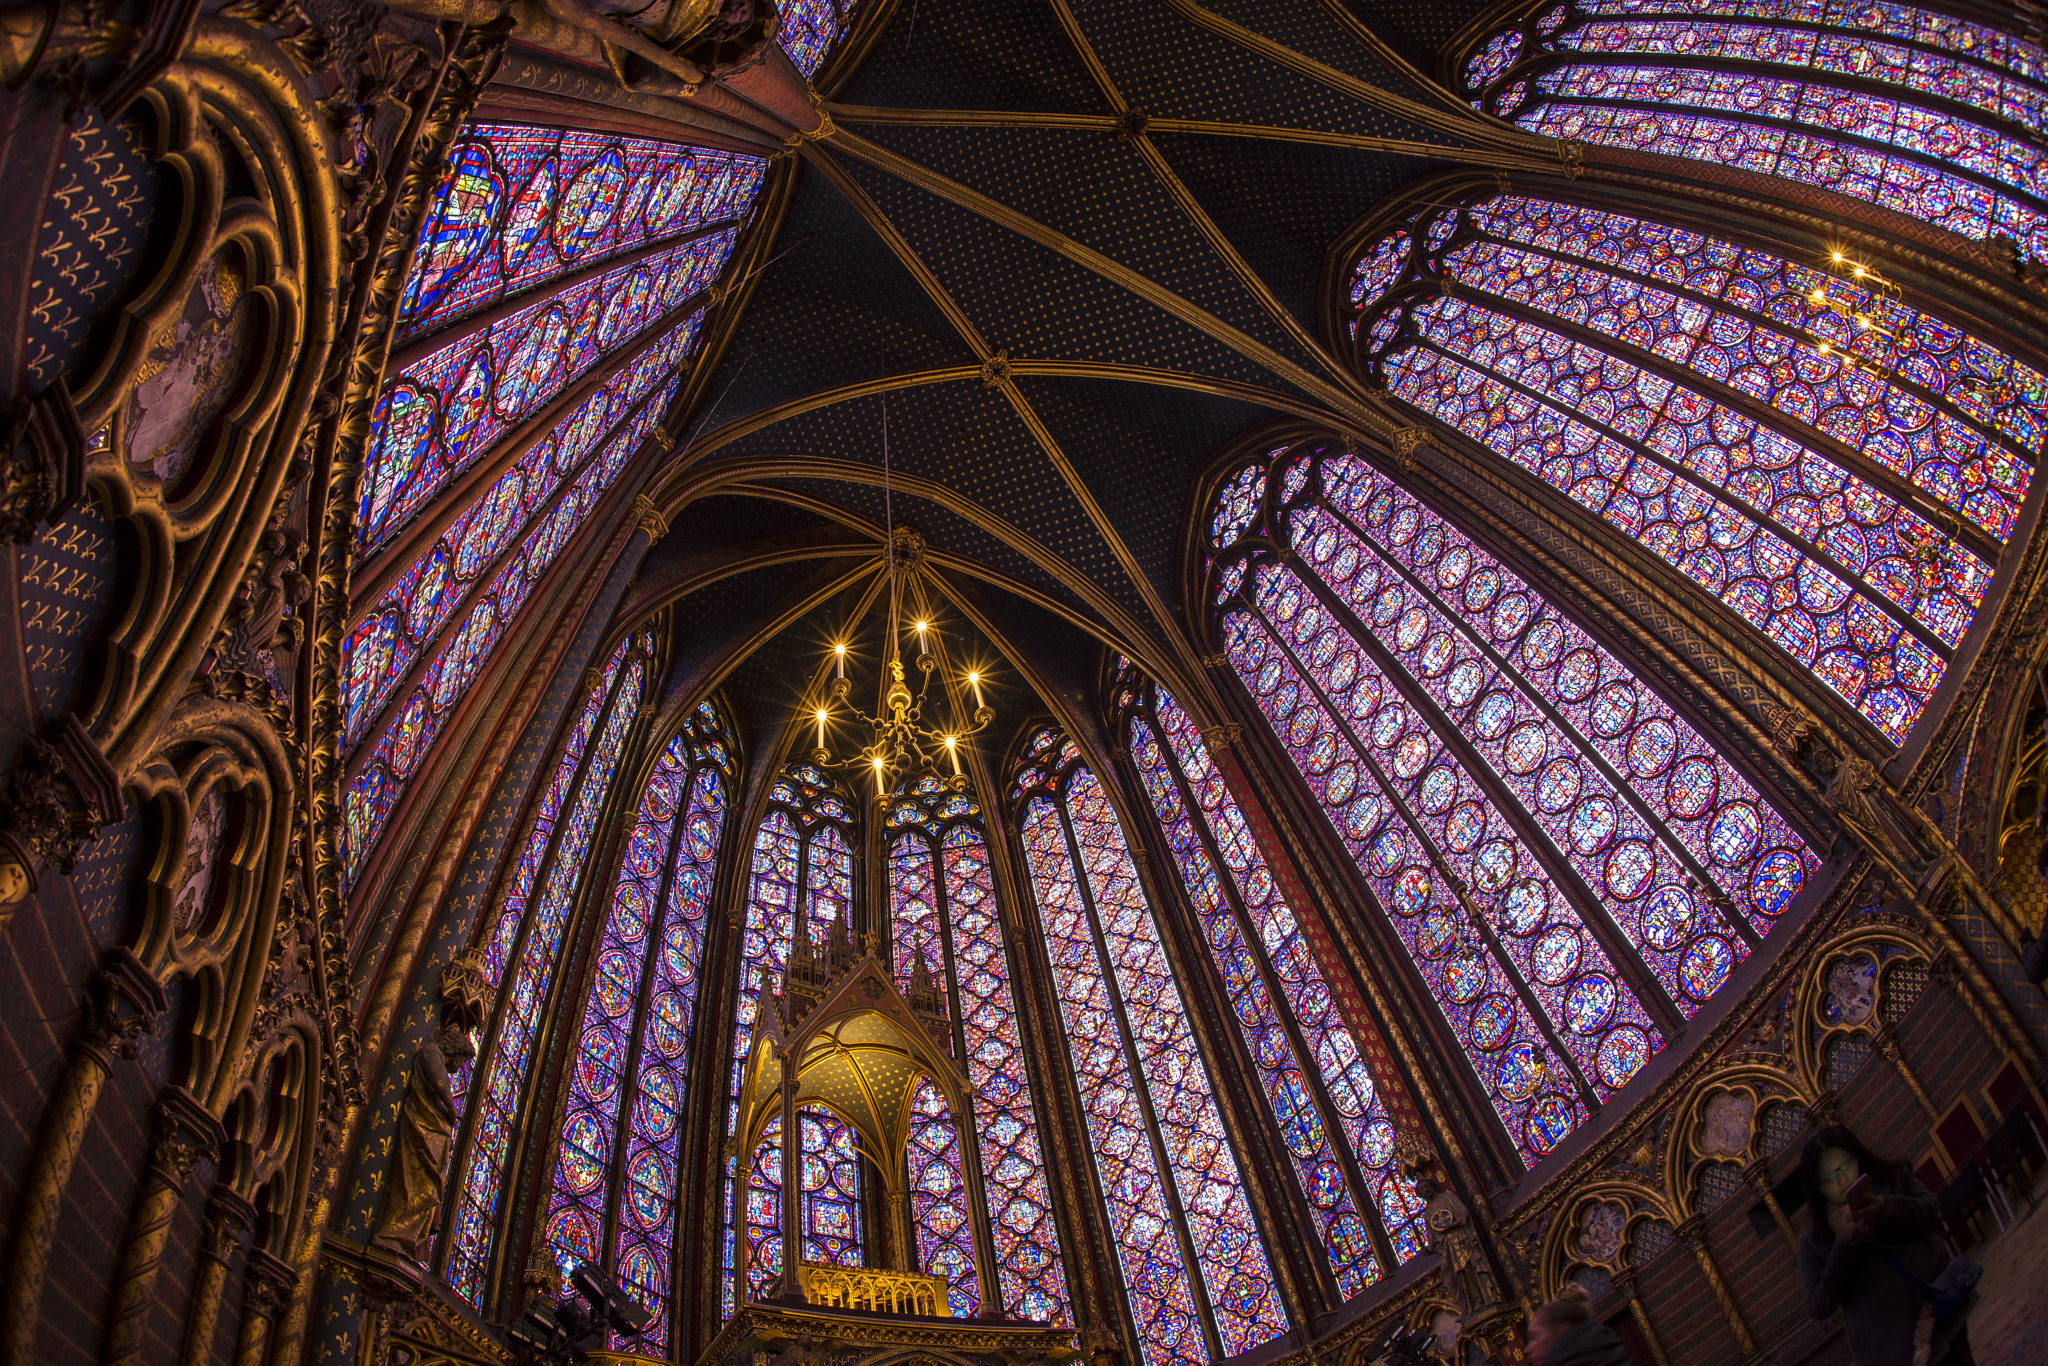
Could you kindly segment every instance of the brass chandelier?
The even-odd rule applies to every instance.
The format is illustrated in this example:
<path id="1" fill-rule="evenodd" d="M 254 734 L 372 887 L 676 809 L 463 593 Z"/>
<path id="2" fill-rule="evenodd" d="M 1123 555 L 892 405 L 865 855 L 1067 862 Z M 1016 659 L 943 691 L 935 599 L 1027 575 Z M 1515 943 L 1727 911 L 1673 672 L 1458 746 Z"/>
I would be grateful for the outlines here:
<path id="1" fill-rule="evenodd" d="M 884 644 L 887 651 L 881 707 L 876 714 L 865 713 L 850 703 L 851 681 L 845 676 L 849 642 L 841 638 L 830 647 L 835 672 L 824 699 L 813 709 L 818 734 L 812 762 L 823 769 L 868 769 L 874 776 L 877 804 L 887 802 L 894 780 L 907 776 L 938 775 L 952 791 L 964 791 L 968 783 L 959 755 L 962 742 L 986 728 L 995 716 L 984 701 L 981 672 L 970 668 L 957 678 L 971 691 L 976 705 L 970 719 L 940 729 L 925 723 L 925 704 L 933 675 L 941 670 L 934 648 L 937 627 L 926 614 L 909 623 L 917 635 L 918 653 L 914 662 L 921 678 L 915 694 L 908 685 L 902 660 L 902 592 L 905 578 L 914 580 L 924 565 L 925 543 L 918 531 L 893 526 L 886 402 L 882 430 L 883 484 L 889 601 Z M 852 712 L 848 719 L 872 738 L 847 758 L 836 758 L 828 746 L 828 729 L 842 707 Z M 940 754 L 950 760 L 951 774 L 941 773 Z"/>

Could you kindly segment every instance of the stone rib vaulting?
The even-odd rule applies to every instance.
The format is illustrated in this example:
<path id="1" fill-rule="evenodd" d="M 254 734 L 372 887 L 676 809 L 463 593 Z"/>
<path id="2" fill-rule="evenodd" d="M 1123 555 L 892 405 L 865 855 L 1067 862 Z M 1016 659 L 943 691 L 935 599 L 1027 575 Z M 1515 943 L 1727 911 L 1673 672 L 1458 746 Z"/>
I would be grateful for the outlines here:
<path id="1" fill-rule="evenodd" d="M 778 1366 L 1369 1366 L 1400 1330 L 1437 1361 L 1522 1363 L 1529 1311 L 1576 1282 L 1637 1366 L 1850 1362 L 1840 1317 L 1811 1318 L 1797 1272 L 1806 1138 L 1842 1122 L 1942 1194 L 1946 1236 L 1993 1267 L 1972 1333 L 1985 1364 L 2039 1360 L 2039 1295 L 2010 1274 L 2048 1155 L 2048 1012 L 2035 942 L 2047 910 L 2048 30 L 2035 6 L 1830 0 L 652 0 L 54 0 L 0 9 L 0 533 L 0 1366 L 482 1366 L 556 1360 Z"/>

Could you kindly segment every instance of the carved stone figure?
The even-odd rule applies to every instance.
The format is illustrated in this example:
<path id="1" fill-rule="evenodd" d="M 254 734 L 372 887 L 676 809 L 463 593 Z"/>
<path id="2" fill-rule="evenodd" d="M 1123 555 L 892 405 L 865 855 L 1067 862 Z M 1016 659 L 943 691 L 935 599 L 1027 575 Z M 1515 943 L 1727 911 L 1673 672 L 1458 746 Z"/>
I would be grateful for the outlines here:
<path id="1" fill-rule="evenodd" d="M 311 594 L 311 584 L 300 568 L 305 546 L 304 536 L 293 528 L 278 528 L 267 532 L 233 603 L 229 607 L 215 646 L 214 667 L 264 678 L 276 687 L 291 670 L 279 668 L 275 653 L 297 651 L 303 628 L 296 612 Z"/>
<path id="2" fill-rule="evenodd" d="M 475 1056 L 475 1046 L 461 1020 L 446 1020 L 437 1036 L 416 1052 L 400 1114 L 391 1167 L 370 1244 L 423 1264 L 430 1256 L 439 1221 L 452 1144 L 459 1117 L 448 1073 Z"/>

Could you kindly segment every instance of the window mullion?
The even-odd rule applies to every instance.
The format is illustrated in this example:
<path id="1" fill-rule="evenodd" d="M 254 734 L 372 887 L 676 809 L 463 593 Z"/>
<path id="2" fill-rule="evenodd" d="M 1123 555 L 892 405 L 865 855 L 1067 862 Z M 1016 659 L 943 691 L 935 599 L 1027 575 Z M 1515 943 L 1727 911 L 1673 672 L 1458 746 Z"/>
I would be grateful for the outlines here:
<path id="1" fill-rule="evenodd" d="M 1213 1363 L 1225 1357 L 1203 1271 L 1187 1222 L 1177 1179 L 1154 1107 L 1150 1079 L 1137 1052 L 1115 964 L 1111 962 L 1085 859 L 1081 853 L 1068 808 L 1067 790 L 1063 784 L 1055 804 L 1061 824 L 1078 895 L 1086 915 L 1106 993 L 1116 1019 L 1134 1091 L 1146 1123 L 1147 1132 L 1190 1283 L 1209 1358 Z"/>
<path id="2" fill-rule="evenodd" d="M 1576 904 L 1582 919 L 1668 1039 L 1683 1035 L 1686 1020 L 1660 979 L 1644 963 L 1636 949 L 1574 867 L 1559 852 L 1486 760 L 1474 751 L 1464 733 L 1339 596 L 1319 575 L 1311 571 L 1295 576 L 1309 588 L 1411 707 L 1417 710 L 1509 824 L 1561 891 Z"/>
<path id="3" fill-rule="evenodd" d="M 1525 242 L 1480 229 L 1476 232 L 1480 241 L 1575 268 L 1584 268 L 1694 302 L 1703 308 L 1733 316 L 1757 328 L 1817 345 L 1824 340 L 1787 322 L 1701 292 L 1686 285 L 1534 243 Z M 1960 515 L 1942 505 L 1907 479 L 1846 446 L 1820 453 L 1853 467 L 1855 473 L 1882 487 L 1888 495 L 1928 521 Z M 1933 392 L 1895 369 L 1884 376 L 1884 382 L 1941 411 L 2032 464 L 2037 457 L 2011 441 L 2002 430 L 1957 408 L 1947 396 Z M 1964 518 L 1963 531 L 1983 543 L 1972 548 L 1995 557 L 2005 548 L 1976 525 Z M 1746 393 L 1710 379 L 1694 368 L 1684 367 L 1685 382 L 1706 381 L 1749 403 L 1762 403 Z M 1650 365 L 1666 363 L 1658 354 L 1615 339 L 1607 344 L 1630 349 L 1630 360 L 1648 356 Z M 1800 263 L 1784 258 L 1789 267 Z M 1805 444 L 1804 432 L 1796 439 Z M 1778 426 L 1775 420 L 1763 425 Z"/>
<path id="4" fill-rule="evenodd" d="M 1205 810 L 1196 802 L 1192 786 L 1160 727 L 1149 718 L 1139 722 L 1149 726 L 1201 844 L 1220 878 L 1228 913 L 1232 916 L 1291 1046 L 1339 1165 L 1352 1192 L 1355 1206 L 1364 1214 L 1385 1277 L 1399 1265 L 1382 1224 L 1379 1210 L 1359 1167 L 1341 1118 L 1327 1091 L 1317 1054 L 1308 1047 L 1292 1005 L 1270 960 L 1263 939 L 1246 910 L 1237 877 L 1223 857 Z M 1326 1247 L 1325 1258 L 1334 1262 L 1334 1253 Z"/>
<path id="5" fill-rule="evenodd" d="M 983 1314 L 991 1307 L 1005 1311 L 993 1236 L 986 1168 L 981 1155 L 980 1113 L 971 1089 L 968 1096 L 966 1131 L 959 1134 L 962 1162 L 973 1164 L 973 1179 L 964 1192 L 979 1191 L 980 1199 L 967 1201 L 981 1264 L 977 1269 L 977 1293 Z M 950 900 L 947 884 L 944 835 L 932 840 L 935 897 L 934 902 L 940 933 L 944 990 L 948 1006 L 955 1057 L 965 1077 L 967 1048 L 959 997 Z M 984 861 L 987 857 L 985 833 L 982 837 Z M 993 900 L 993 882 L 991 878 L 990 895 Z"/>
<path id="6" fill-rule="evenodd" d="M 1463 615 L 1449 606 L 1419 577 L 1382 548 L 1327 499 L 1320 507 L 1341 522 L 1375 557 L 1408 583 L 1511 681 L 1560 731 L 1575 742 L 1582 758 L 1594 766 L 1651 830 L 1667 836 L 1664 843 L 1704 888 L 1718 885 L 1681 840 L 1671 836 L 1666 824 L 1602 754 L 1495 646 L 1470 629 Z M 1731 928 L 1754 950 L 1762 941 L 1744 915 L 1725 916 Z M 1539 600 L 1555 611 L 1561 610 L 1546 595 L 1537 594 Z M 1638 675 L 1636 683 L 1646 686 Z"/>
<path id="7" fill-rule="evenodd" d="M 1859 572 L 1844 566 L 1831 552 L 1728 491 L 1710 483 L 1646 443 L 1626 435 L 1564 400 L 1504 375 L 1484 363 L 1468 358 L 1430 338 L 1417 345 L 1525 397 L 1620 444 L 1633 458 L 1657 465 L 1717 502 L 1726 503 L 1848 584 L 1865 600 L 1883 608 L 1886 617 L 1946 664 L 1953 661 L 1953 651 L 1930 632 L 1913 613 L 1881 593 Z M 1459 293 L 1488 308 L 1492 297 L 1466 286 L 1457 286 Z M 1480 446 L 1496 459 L 1512 461 L 1481 441 Z M 1541 474 L 1529 469 L 1531 476 L 1554 488 Z M 1725 610 L 1734 611 L 1716 596 L 1713 600 Z M 1432 420 L 1451 424 L 1431 413 Z M 1759 629 L 1744 620 L 1745 629 Z M 1603 513 L 1589 510 L 1604 521 Z M 1539 327 L 1547 324 L 1531 319 Z"/>
<path id="8" fill-rule="evenodd" d="M 1370 768 L 1377 783 L 1454 889 L 1467 919 L 1497 957 L 1506 977 L 1558 1058 L 1572 1069 L 1572 1077 L 1589 1114 L 1600 1110 L 1598 1098 L 1574 1054 L 1565 1046 L 1547 1012 L 1522 977 L 1520 969 L 1499 940 L 1491 924 L 1471 905 L 1464 892 L 1462 879 L 1457 877 L 1425 824 L 1410 811 L 1397 783 L 1390 781 L 1368 744 L 1358 735 L 1344 709 L 1334 703 L 1311 670 L 1305 667 L 1282 635 L 1259 608 L 1250 608 L 1273 644 L 1288 655 L 1305 685 L 1315 694 L 1329 720 L 1344 733 L 1362 763 Z"/>
<path id="9" fill-rule="evenodd" d="M 557 275 L 515 295 L 503 296 L 472 312 L 455 316 L 430 332 L 404 338 L 392 350 L 385 363 L 385 375 L 394 377 L 418 362 L 532 306 L 543 304 L 588 280 L 616 270 L 629 268 L 675 247 L 739 226 L 742 219 L 730 217 L 703 224 L 665 238 L 648 241 L 617 254 L 597 259 Z"/>
<path id="10" fill-rule="evenodd" d="M 1500 315 L 1540 327 L 1587 348 L 1612 355 L 1675 386 L 1698 391 L 1718 405 L 1849 472 L 1935 527 L 1952 520 L 1962 523 L 1955 537 L 1988 564 L 1995 565 L 2005 549 L 1964 513 L 1933 502 L 1908 481 L 1816 427 L 1797 422 L 1772 405 L 1690 367 L 1670 361 L 1654 352 L 1552 313 L 1464 282 L 1445 272 L 1440 276 L 1460 297 L 1467 298 Z M 1565 257 L 1566 263 L 1598 270 L 1598 264 Z M 1830 568 L 1849 577 L 1861 576 L 1836 564 L 1830 556 Z M 1973 431 L 1982 426 L 1975 419 L 1960 418 Z M 1664 420 L 1668 397 L 1655 413 Z M 1718 496 L 1733 497 L 1726 489 L 1716 489 Z M 1702 306 L 1718 310 L 1719 304 L 1707 303 Z M 1519 243 L 1506 243 L 1512 249 L 1520 249 Z M 1632 441 L 1633 446 L 1646 447 L 1647 443 Z M 1749 509 L 1760 518 L 1768 515 Z"/>
<path id="11" fill-rule="evenodd" d="M 639 1064 L 645 1050 L 645 1038 L 658 958 L 674 883 L 675 857 L 686 821 L 699 770 L 693 766 L 685 775 L 665 846 L 660 891 L 649 911 L 648 934 L 627 1051 L 620 1074 L 620 1104 L 611 1151 L 613 1170 L 607 1174 L 607 1195 L 599 1265 L 611 1272 L 616 1270 L 617 1239 L 616 1232 L 626 1179 L 625 1154 L 631 1127 L 631 1113 L 636 1098 Z"/>
<path id="12" fill-rule="evenodd" d="M 1831 128 L 1815 122 L 1784 119 L 1715 105 L 1679 106 L 1664 102 L 1544 92 L 1533 92 L 1530 104 L 1542 103 L 1587 106 L 1660 114 L 1673 112 L 1718 119 L 1818 139 L 1878 155 L 1895 156 L 1967 182 L 1987 192 L 2023 205 L 2032 204 L 2048 210 L 2048 204 L 2022 187 L 1984 175 L 1957 161 L 1945 160 L 1910 147 L 1863 137 L 1847 130 Z M 1657 54 L 1636 54 L 1638 61 L 1627 63 L 1588 63 L 1602 65 L 1663 66 L 1663 62 L 1641 60 Z M 1900 87 L 1893 86 L 1887 98 L 1899 99 Z M 1916 100 L 1899 100 L 1904 104 L 1918 104 Z M 1921 92 L 1907 91 L 1917 97 Z"/>

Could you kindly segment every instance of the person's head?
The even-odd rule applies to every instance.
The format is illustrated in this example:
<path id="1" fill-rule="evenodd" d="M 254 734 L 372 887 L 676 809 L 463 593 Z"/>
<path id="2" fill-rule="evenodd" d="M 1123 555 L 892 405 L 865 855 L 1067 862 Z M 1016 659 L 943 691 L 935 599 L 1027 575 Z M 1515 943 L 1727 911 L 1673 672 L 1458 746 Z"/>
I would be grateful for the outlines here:
<path id="1" fill-rule="evenodd" d="M 1539 1364 L 1559 1337 L 1591 1319 L 1591 1304 L 1589 1292 L 1577 1282 L 1567 1284 L 1556 1298 L 1540 1306 L 1531 1314 L 1527 1332 L 1527 1350 L 1530 1357 Z"/>
<path id="2" fill-rule="evenodd" d="M 1832 1125 L 1821 1129 L 1809 1138 L 1803 1150 L 1801 1167 L 1806 1200 L 1817 1227 L 1827 1226 L 1829 1206 L 1846 1203 L 1848 1189 L 1863 1175 L 1894 1172 L 1900 1165 L 1875 1155 L 1846 1126 Z"/>

